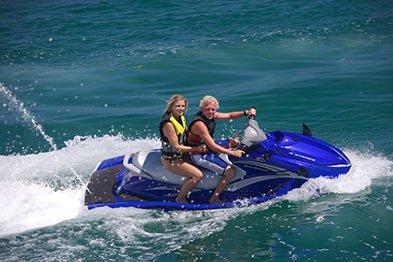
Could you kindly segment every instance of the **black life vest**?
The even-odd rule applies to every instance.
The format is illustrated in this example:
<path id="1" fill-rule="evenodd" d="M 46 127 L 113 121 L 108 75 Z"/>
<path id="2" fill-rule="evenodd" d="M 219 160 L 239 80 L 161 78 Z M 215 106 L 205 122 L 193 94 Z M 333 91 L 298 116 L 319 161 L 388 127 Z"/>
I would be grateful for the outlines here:
<path id="1" fill-rule="evenodd" d="M 213 137 L 215 131 L 216 123 L 214 117 L 213 119 L 209 119 L 205 116 L 203 114 L 200 110 L 194 117 L 190 123 L 188 127 L 187 138 L 187 144 L 193 146 L 198 146 L 204 143 L 201 137 L 192 133 L 191 130 L 192 127 L 196 122 L 201 121 L 205 124 L 211 137 Z"/>
<path id="2" fill-rule="evenodd" d="M 184 116 L 180 116 L 180 121 L 176 119 L 173 115 L 167 112 L 163 115 L 163 116 L 159 126 L 161 145 L 162 143 L 162 153 L 164 156 L 171 157 L 180 158 L 182 157 L 182 153 L 176 152 L 173 148 L 168 139 L 164 134 L 163 131 L 163 127 L 165 123 L 169 122 L 174 126 L 178 139 L 179 144 L 183 144 L 185 140 L 186 128 L 186 121 Z"/>

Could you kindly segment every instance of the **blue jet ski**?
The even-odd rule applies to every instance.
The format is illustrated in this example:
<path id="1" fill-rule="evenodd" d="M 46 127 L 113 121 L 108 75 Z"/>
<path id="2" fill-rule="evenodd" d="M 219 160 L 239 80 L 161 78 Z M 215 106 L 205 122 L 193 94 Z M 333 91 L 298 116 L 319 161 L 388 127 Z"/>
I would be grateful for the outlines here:
<path id="1" fill-rule="evenodd" d="M 169 171 L 162 166 L 160 160 L 160 149 L 141 151 L 108 159 L 101 162 L 93 173 L 88 183 L 85 198 L 85 205 L 90 209 L 106 206 L 111 208 L 126 207 L 132 207 L 148 209 L 181 210 L 203 210 L 255 205 L 285 194 L 291 190 L 299 187 L 309 179 L 320 177 L 336 178 L 340 175 L 348 173 L 351 167 L 351 162 L 341 150 L 334 146 L 313 137 L 309 128 L 303 124 L 303 134 L 287 132 L 275 131 L 266 134 L 260 129 L 256 119 L 249 119 L 248 124 L 244 131 L 244 137 L 241 143 L 241 149 L 247 153 L 241 158 L 233 158 L 226 155 L 214 155 L 230 162 L 235 171 L 235 175 L 220 196 L 222 203 L 209 205 L 208 201 L 221 177 L 208 170 L 203 170 L 204 177 L 188 196 L 188 203 L 176 203 L 175 199 L 185 178 Z M 216 141 L 223 146 L 229 144 L 229 140 Z"/>

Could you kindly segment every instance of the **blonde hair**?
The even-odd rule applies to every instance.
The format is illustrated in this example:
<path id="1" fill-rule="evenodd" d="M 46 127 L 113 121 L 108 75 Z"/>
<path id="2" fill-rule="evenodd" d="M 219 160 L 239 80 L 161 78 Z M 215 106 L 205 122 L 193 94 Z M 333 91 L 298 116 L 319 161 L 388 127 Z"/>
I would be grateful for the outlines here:
<path id="1" fill-rule="evenodd" d="M 171 110 L 175 103 L 181 100 L 184 100 L 185 102 L 185 108 L 187 109 L 188 104 L 187 100 L 184 96 L 179 94 L 175 94 L 174 96 L 173 94 L 167 102 L 167 105 L 165 111 L 166 112 L 170 113 Z"/>
<path id="2" fill-rule="evenodd" d="M 211 103 L 215 103 L 218 110 L 219 108 L 219 104 L 218 100 L 215 97 L 208 95 L 204 96 L 200 101 L 200 103 L 199 108 L 201 109 L 205 106 Z"/>

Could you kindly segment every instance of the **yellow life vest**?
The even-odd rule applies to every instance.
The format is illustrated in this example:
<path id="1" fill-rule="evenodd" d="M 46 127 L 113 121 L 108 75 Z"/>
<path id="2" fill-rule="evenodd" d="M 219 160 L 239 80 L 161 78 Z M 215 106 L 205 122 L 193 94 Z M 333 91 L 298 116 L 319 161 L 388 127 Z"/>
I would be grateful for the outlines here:
<path id="1" fill-rule="evenodd" d="M 179 123 L 172 114 L 169 119 L 169 120 L 173 125 L 175 129 L 176 133 L 179 138 L 179 139 L 185 134 L 186 126 L 186 120 L 184 116 L 180 116 L 181 120 L 182 123 Z"/>

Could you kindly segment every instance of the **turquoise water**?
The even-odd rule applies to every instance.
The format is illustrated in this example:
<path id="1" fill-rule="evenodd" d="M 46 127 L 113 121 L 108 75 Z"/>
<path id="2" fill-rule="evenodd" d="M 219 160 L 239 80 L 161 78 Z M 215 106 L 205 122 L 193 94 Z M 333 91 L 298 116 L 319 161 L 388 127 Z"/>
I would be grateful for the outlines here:
<path id="1" fill-rule="evenodd" d="M 218 1 L 207 3 L 151 1 L 111 2 L 64 1 L 40 3 L 1 1 L 0 6 L 0 208 L 0 259 L 5 261 L 26 260 L 81 260 L 112 259 L 172 261 L 187 260 L 271 260 L 276 261 L 330 260 L 335 259 L 388 261 L 393 259 L 393 144 L 391 139 L 393 124 L 393 4 L 389 1 L 237 1 L 233 3 Z M 251 106 L 257 107 L 259 124 L 267 131 L 280 130 L 299 131 L 303 121 L 310 126 L 315 136 L 343 148 L 357 169 L 353 173 L 335 180 L 319 179 L 311 181 L 283 198 L 254 207 L 221 211 L 169 213 L 131 209 L 85 211 L 83 204 L 84 190 L 71 168 L 86 182 L 98 161 L 114 156 L 159 146 L 157 125 L 169 96 L 179 91 L 190 100 L 189 117 L 195 112 L 200 98 L 207 93 L 218 97 L 221 111 L 243 110 Z M 244 126 L 244 119 L 219 122 L 217 137 L 233 135 Z M 56 151 L 37 129 L 38 124 L 56 146 Z"/>

